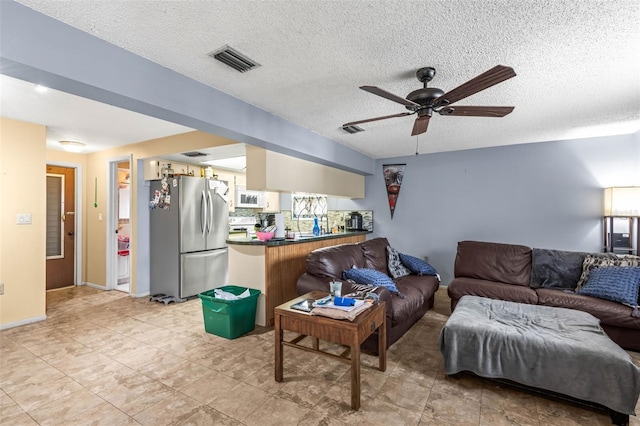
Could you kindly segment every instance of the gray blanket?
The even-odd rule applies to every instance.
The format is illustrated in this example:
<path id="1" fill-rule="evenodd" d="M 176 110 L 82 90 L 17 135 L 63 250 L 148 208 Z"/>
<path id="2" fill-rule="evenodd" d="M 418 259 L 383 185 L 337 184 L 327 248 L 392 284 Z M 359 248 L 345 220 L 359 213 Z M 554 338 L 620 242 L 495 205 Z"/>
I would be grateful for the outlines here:
<path id="1" fill-rule="evenodd" d="M 640 392 L 640 369 L 633 364 L 630 356 L 610 339 L 600 327 L 598 319 L 585 312 L 568 309 L 515 303 L 473 296 L 463 296 L 442 330 L 439 343 L 445 362 L 445 372 L 450 375 L 465 371 L 470 371 L 482 377 L 507 379 L 522 384 L 567 395 L 581 400 L 593 402 L 624 414 L 633 414 Z"/>

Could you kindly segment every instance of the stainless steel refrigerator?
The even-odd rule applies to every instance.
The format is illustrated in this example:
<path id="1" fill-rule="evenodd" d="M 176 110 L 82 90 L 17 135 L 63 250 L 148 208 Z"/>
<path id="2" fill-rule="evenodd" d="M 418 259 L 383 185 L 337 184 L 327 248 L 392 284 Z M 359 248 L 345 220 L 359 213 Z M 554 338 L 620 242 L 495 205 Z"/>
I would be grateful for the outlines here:
<path id="1" fill-rule="evenodd" d="M 207 178 L 180 176 L 166 179 L 168 186 L 163 189 L 161 180 L 151 181 L 152 208 L 155 201 L 156 205 L 150 212 L 150 291 L 152 296 L 162 294 L 182 299 L 186 299 L 204 291 L 226 285 L 228 281 L 228 251 L 226 243 L 228 236 L 228 206 L 223 193 L 226 187 L 223 182 Z M 167 201 L 166 194 L 170 197 Z"/>

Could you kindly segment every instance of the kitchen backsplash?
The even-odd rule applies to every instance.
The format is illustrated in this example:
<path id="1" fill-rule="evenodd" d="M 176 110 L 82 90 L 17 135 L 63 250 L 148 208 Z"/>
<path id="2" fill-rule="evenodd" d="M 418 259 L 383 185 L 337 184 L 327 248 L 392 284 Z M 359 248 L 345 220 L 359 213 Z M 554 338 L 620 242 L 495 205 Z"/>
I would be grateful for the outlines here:
<path id="1" fill-rule="evenodd" d="M 318 217 L 319 221 L 319 225 L 327 231 L 327 225 L 329 232 L 335 223 L 339 228 L 343 232 L 346 228 L 345 224 L 347 219 L 354 210 L 330 210 L 326 216 Z M 280 212 L 284 214 L 285 227 L 295 232 L 306 233 L 311 233 L 313 227 L 314 221 L 308 219 L 292 220 L 292 215 L 290 209 Z M 373 210 L 357 210 L 363 216 L 363 228 L 373 232 Z M 259 223 L 262 215 L 261 213 L 256 213 L 254 209 L 244 209 L 236 208 L 235 212 L 231 212 L 230 216 L 256 217 Z"/>

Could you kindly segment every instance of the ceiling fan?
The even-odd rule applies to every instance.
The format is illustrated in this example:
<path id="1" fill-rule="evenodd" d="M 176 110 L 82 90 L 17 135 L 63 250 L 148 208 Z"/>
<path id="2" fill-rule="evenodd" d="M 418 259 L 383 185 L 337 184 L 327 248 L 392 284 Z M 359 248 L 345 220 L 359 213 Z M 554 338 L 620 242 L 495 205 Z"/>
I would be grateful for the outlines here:
<path id="1" fill-rule="evenodd" d="M 419 68 L 416 73 L 418 80 L 424 84 L 423 88 L 413 91 L 403 98 L 375 86 L 361 86 L 360 89 L 404 105 L 411 112 L 406 112 L 345 123 L 342 128 L 359 124 L 374 121 L 417 114 L 411 135 L 426 133 L 431 116 L 435 112 L 441 115 L 489 117 L 502 117 L 512 112 L 515 107 L 479 106 L 451 106 L 456 102 L 483 90 L 516 76 L 514 70 L 510 67 L 498 65 L 493 68 L 481 74 L 446 93 L 439 88 L 427 87 L 427 83 L 431 81 L 435 75 L 435 69 L 431 67 Z"/>

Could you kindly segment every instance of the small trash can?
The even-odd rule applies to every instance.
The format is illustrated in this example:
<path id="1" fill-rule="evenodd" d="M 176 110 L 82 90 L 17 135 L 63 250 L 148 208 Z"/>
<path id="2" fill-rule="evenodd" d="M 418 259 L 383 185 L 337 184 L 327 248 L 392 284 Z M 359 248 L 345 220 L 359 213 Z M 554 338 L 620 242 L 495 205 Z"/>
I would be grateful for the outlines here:
<path id="1" fill-rule="evenodd" d="M 251 331 L 255 328 L 255 320 L 258 298 L 261 291 L 254 289 L 249 289 L 250 296 L 248 297 L 236 300 L 223 300 L 215 297 L 215 289 L 214 289 L 199 294 L 202 304 L 205 331 L 209 333 L 229 339 L 234 339 L 243 335 Z M 231 285 L 217 288 L 235 295 L 239 295 L 247 290 L 248 288 Z"/>

